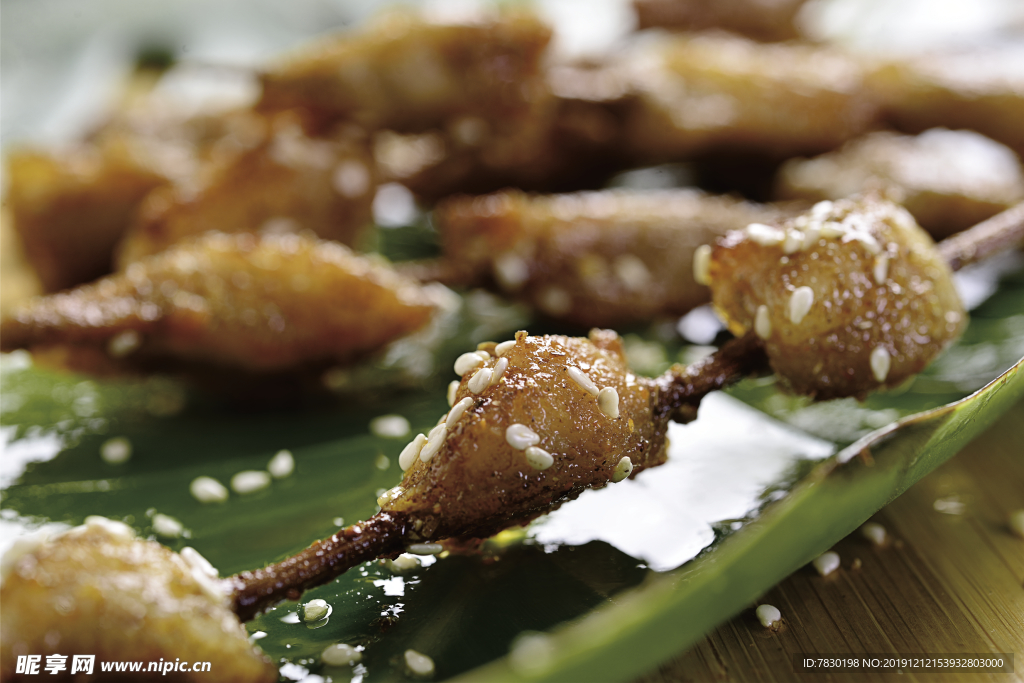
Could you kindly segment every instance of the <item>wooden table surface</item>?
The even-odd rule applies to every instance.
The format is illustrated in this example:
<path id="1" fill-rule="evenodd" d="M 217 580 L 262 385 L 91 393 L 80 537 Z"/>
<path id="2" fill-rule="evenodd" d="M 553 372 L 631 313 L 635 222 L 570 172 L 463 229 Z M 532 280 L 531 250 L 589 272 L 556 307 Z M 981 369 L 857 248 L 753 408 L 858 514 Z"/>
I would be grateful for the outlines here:
<path id="1" fill-rule="evenodd" d="M 1024 681 L 1024 540 L 1011 533 L 1006 520 L 1011 511 L 1024 508 L 1024 405 L 1021 401 L 980 438 L 873 517 L 888 531 L 889 543 L 879 548 L 856 532 L 833 547 L 841 559 L 841 569 L 823 578 L 810 566 L 803 567 L 767 593 L 761 600 L 780 609 L 784 621 L 776 633 L 760 625 L 753 606 L 713 631 L 699 644 L 636 681 L 642 683 L 697 681 L 796 681 L 814 683 L 825 681 Z M 1002 653 L 1015 653 L 1014 674 L 882 672 L 834 673 L 795 671 L 792 661 L 796 653 L 843 654 Z"/>

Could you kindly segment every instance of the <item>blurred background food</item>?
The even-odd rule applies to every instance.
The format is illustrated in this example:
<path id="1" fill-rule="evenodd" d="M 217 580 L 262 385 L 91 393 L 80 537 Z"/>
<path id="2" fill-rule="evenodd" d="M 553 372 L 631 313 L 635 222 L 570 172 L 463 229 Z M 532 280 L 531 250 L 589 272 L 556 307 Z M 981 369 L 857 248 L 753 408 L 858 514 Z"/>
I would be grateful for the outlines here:
<path id="1" fill-rule="evenodd" d="M 973 3 L 858 0 L 730 0 L 711 4 L 684 0 L 550 0 L 536 5 L 539 21 L 521 7 L 472 2 L 427 2 L 383 16 L 384 2 L 149 3 L 4 0 L 0 70 L 5 199 L 0 230 L 0 310 L 6 314 L 32 294 L 63 290 L 120 270 L 112 278 L 48 300 L 4 330 L 4 348 L 47 342 L 55 320 L 81 342 L 74 313 L 96 306 L 110 326 L 88 344 L 108 360 L 133 353 L 148 335 L 157 356 L 169 349 L 187 360 L 257 368 L 354 361 L 398 338 L 366 371 L 387 387 L 379 362 L 404 365 L 435 394 L 450 350 L 439 343 L 505 336 L 523 319 L 552 331 L 623 325 L 625 349 L 634 369 L 654 374 L 674 359 L 697 359 L 723 332 L 706 307 L 677 319 L 707 300 L 691 269 L 694 250 L 715 235 L 751 222 L 782 221 L 818 201 L 874 190 L 902 203 L 935 238 L 949 235 L 1021 201 L 1024 194 L 1020 157 L 1024 147 L 1024 7 L 1012 0 Z M 902 414 L 956 399 L 981 385 L 1021 356 L 1019 281 L 1009 281 L 964 340 L 916 383 L 861 406 L 845 401 L 809 406 L 764 384 L 739 388 L 742 399 L 816 437 L 817 458 Z M 317 260 L 343 266 L 338 278 L 367 288 L 366 301 L 385 302 L 394 315 L 353 339 L 295 293 L 327 282 Z M 962 486 L 928 483 L 937 496 L 889 521 L 917 553 L 909 529 L 927 530 L 929 515 L 963 516 L 962 490 L 999 485 L 1021 473 L 996 447 L 977 467 L 955 464 Z M 984 642 L 977 627 L 991 616 L 972 602 L 971 576 L 930 569 L 901 574 L 899 592 L 943 585 L 955 596 L 961 642 L 1001 648 L 1014 644 L 1012 630 Z M 1006 584 L 998 564 L 1018 555 L 993 528 L 1013 499 L 1003 488 L 973 519 L 984 520 L 977 534 L 922 534 L 921 556 L 988 543 L 997 549 L 979 573 Z M 596 554 L 617 578 L 590 576 L 575 565 L 566 574 L 590 591 L 563 614 L 556 609 L 514 628 L 546 628 L 640 581 L 648 566 Z M 43 467 L 4 493 L 20 514 L 71 521 L 82 509 L 58 511 Z M 23 436 L 51 419 L 26 417 L 42 392 L 6 383 L 5 416 Z M 264 332 L 305 319 L 320 336 L 236 345 L 238 329 L 257 323 Z M 294 540 L 225 550 L 229 570 L 265 562 Z M 971 309 L 993 292 L 1000 268 L 956 280 Z M 657 571 L 694 555 L 726 527 L 693 524 L 695 540 L 664 566 L 640 554 Z M 40 375 L 56 411 L 68 390 L 76 407 L 93 389 Z M 330 389 L 368 386 L 358 367 L 335 367 L 322 377 Z M 681 659 L 692 671 L 694 655 L 731 632 L 762 633 L 739 617 Z M 900 629 L 865 617 L 850 628 L 890 644 Z M 481 652 L 437 659 L 449 673 L 488 661 Z M 995 613 L 1024 610 L 1019 594 L 1001 588 Z M 267 617 L 253 628 L 268 628 L 267 651 L 278 657 L 284 638 Z M 275 299 L 283 279 L 263 277 L 287 253 L 288 292 Z M 164 327 L 146 327 L 146 305 L 173 310 Z M 100 433 L 89 426 L 57 449 L 70 453 Z M 426 391 L 401 404 L 426 425 Z M 239 257 L 221 273 L 204 259 L 217 250 Z M 354 255 L 347 248 L 416 260 L 394 268 L 378 255 Z M 952 643 L 940 628 L 920 645 L 940 649 Z M 440 287 L 421 288 L 406 277 L 440 280 L 465 296 Z M 808 577 L 796 575 L 775 592 L 803 591 Z M 372 470 L 357 488 L 362 493 L 388 478 Z M 353 295 L 344 314 L 358 326 L 361 300 Z M 905 620 L 915 607 L 867 610 Z M 338 584 L 335 597 L 352 603 L 356 584 Z M 206 296 L 229 324 L 212 328 Z M 302 228 L 347 247 L 289 235 Z M 358 409 L 383 411 L 388 390 Z M 347 343 L 325 351 L 316 341 L 340 337 Z M 309 501 L 283 516 L 311 517 Z M 332 437 L 321 423 L 306 444 Z M 549 529 L 551 546 L 577 547 Z M 111 515 L 136 501 L 114 496 Z M 322 535 L 320 523 L 304 526 L 302 538 Z M 208 229 L 247 235 L 195 237 Z M 483 287 L 518 303 L 506 303 L 471 287 Z M 1002 260 L 1002 273 L 1019 268 L 1012 256 Z M 252 428 L 245 422 L 226 427 L 227 435 Z M 494 638 L 500 654 L 514 634 Z M 1002 425 L 1003 442 L 1020 432 Z M 20 480 L 22 461 L 5 484 Z M 732 655 L 721 666 L 743 668 Z"/>

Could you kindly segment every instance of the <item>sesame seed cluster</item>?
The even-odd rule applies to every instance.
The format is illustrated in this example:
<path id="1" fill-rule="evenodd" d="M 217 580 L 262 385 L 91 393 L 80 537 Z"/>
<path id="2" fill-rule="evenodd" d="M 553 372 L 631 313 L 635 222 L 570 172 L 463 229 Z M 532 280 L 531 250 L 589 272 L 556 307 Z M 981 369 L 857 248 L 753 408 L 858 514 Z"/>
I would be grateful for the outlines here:
<path id="1" fill-rule="evenodd" d="M 621 481 L 637 470 L 663 461 L 666 424 L 654 421 L 652 408 L 656 393 L 651 381 L 629 374 L 617 334 L 595 330 L 590 339 L 562 337 L 531 337 L 524 331 L 500 345 L 489 341 L 456 359 L 455 370 L 463 379 L 452 382 L 447 393 L 450 409 L 429 432 L 416 435 L 398 458 L 405 475 L 402 483 L 378 498 L 382 510 L 425 513 L 435 519 L 423 521 L 423 539 L 443 537 L 435 528 L 458 522 L 459 530 L 488 524 L 527 512 L 531 518 L 592 487 Z"/>
<path id="2" fill-rule="evenodd" d="M 763 341 L 773 367 L 794 391 L 822 398 L 864 394 L 881 386 L 894 386 L 920 371 L 960 333 L 967 319 L 953 285 L 950 270 L 937 253 L 931 241 L 904 209 L 875 195 L 853 199 L 819 202 L 807 213 L 777 225 L 755 224 L 730 234 L 713 247 L 696 252 L 694 269 L 712 290 L 714 305 L 733 332 L 740 335 L 751 329 Z"/>

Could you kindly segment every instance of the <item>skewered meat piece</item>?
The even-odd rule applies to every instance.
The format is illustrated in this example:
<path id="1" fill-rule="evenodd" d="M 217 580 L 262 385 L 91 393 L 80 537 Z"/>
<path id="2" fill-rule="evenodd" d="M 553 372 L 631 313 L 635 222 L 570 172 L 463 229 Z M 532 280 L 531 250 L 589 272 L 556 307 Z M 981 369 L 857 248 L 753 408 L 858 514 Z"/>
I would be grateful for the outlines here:
<path id="1" fill-rule="evenodd" d="M 303 108 L 322 121 L 350 120 L 374 130 L 384 128 L 405 132 L 419 132 L 434 128 L 442 130 L 491 126 L 508 119 L 521 119 L 530 114 L 537 89 L 541 88 L 540 59 L 552 32 L 530 13 L 510 11 L 495 17 L 480 17 L 464 23 L 439 23 L 409 12 L 388 12 L 362 31 L 334 37 L 303 49 L 262 74 L 263 94 L 260 107 L 267 110 Z"/>
<path id="2" fill-rule="evenodd" d="M 588 339 L 557 336 L 531 337 L 521 331 L 509 342 L 481 344 L 479 351 L 462 355 L 454 367 L 463 378 L 451 397 L 453 406 L 428 435 L 418 435 L 400 456 L 404 481 L 378 499 L 383 510 L 369 520 L 349 526 L 274 565 L 221 580 L 199 553 L 183 550 L 180 557 L 154 543 L 133 539 L 131 530 L 121 523 L 91 517 L 85 526 L 34 548 L 17 547 L 3 558 L 11 573 L 3 588 L 4 609 L 2 621 L 4 647 L 28 647 L 30 652 L 49 653 L 56 647 L 45 636 L 55 630 L 62 634 L 61 644 L 84 642 L 83 650 L 113 659 L 159 659 L 165 647 L 174 647 L 174 656 L 220 662 L 207 648 L 219 647 L 234 659 L 234 667 L 214 668 L 220 680 L 264 681 L 263 661 L 241 637 L 229 643 L 239 624 L 224 608 L 225 601 L 243 622 L 283 599 L 297 599 L 302 591 L 327 582 L 362 562 L 447 538 L 472 539 L 527 522 L 577 497 L 584 490 L 618 482 L 665 461 L 668 420 L 682 407 L 694 408 L 704 394 L 722 387 L 722 378 L 734 378 L 759 368 L 765 361 L 753 339 L 737 340 L 691 369 L 676 368 L 657 380 L 637 377 L 628 371 L 620 339 L 614 332 L 593 330 Z M 121 611 L 130 625 L 142 622 L 154 628 L 125 639 Z M 5 648 L 4 665 L 13 661 Z"/>
<path id="3" fill-rule="evenodd" d="M 866 68 L 853 57 L 825 47 L 795 44 L 761 44 L 725 34 L 670 35 L 641 43 L 621 68 L 628 69 L 626 78 L 638 95 L 628 117 L 626 136 L 630 150 L 655 161 L 676 159 L 711 150 L 742 150 L 784 157 L 831 150 L 868 128 L 877 118 L 877 109 L 865 84 Z"/>
<path id="4" fill-rule="evenodd" d="M 937 126 L 971 129 L 1010 147 L 1024 156 L 1024 75 L 1024 46 L 1018 41 L 969 50 L 927 54 L 889 62 L 873 72 L 870 77 L 871 88 L 883 104 L 885 116 L 899 129 L 915 133 Z"/>
<path id="5" fill-rule="evenodd" d="M 57 151 L 16 150 L 7 157 L 9 184 L 5 201 L 12 211 L 13 224 L 46 291 L 55 291 L 91 281 L 114 270 L 114 250 L 133 220 L 144 197 L 153 189 L 193 178 L 217 148 L 221 152 L 235 140 L 245 139 L 249 116 L 232 112 L 224 98 L 228 98 L 232 109 L 245 102 L 246 85 L 203 71 L 172 72 L 153 87 L 144 76 L 135 75 L 124 100 L 105 123 L 76 145 Z M 212 90 L 235 93 L 194 101 L 181 93 Z"/>
<path id="6" fill-rule="evenodd" d="M 735 335 L 753 330 L 762 340 L 773 368 L 794 391 L 821 399 L 863 395 L 881 386 L 895 386 L 923 369 L 964 330 L 967 318 L 952 282 L 950 268 L 928 236 L 902 207 L 877 197 L 820 202 L 807 214 L 773 225 L 754 224 L 724 237 L 712 248 L 699 251 L 695 266 L 699 276 L 711 286 L 714 305 Z"/>
<path id="7" fill-rule="evenodd" d="M 780 168 L 777 191 L 780 197 L 812 200 L 839 199 L 873 189 L 881 190 L 904 206 L 931 235 L 938 239 L 968 228 L 1024 199 L 1024 171 L 1013 150 L 971 131 L 932 129 L 916 137 L 884 132 L 873 133 L 848 143 L 840 150 L 811 159 L 793 159 Z"/>
<path id="8" fill-rule="evenodd" d="M 451 397 L 452 408 L 427 435 L 419 434 L 403 451 L 398 461 L 405 472 L 402 482 L 377 499 L 382 511 L 372 518 L 342 530 L 286 560 L 263 569 L 242 573 L 233 578 L 235 611 L 244 619 L 300 590 L 324 583 L 351 567 L 378 556 L 400 553 L 410 545 L 436 542 L 448 538 L 483 538 L 507 527 L 523 524 L 577 496 L 586 489 L 602 487 L 664 462 L 669 411 L 660 405 L 662 387 L 654 380 L 637 377 L 628 371 L 620 339 L 614 332 L 594 330 L 588 339 L 557 336 L 532 337 L 521 331 L 509 342 L 484 344 L 479 351 L 460 356 L 454 370 L 463 377 Z"/>
<path id="9" fill-rule="evenodd" d="M 687 190 L 640 192 L 619 190 L 548 196 L 531 196 L 512 190 L 481 197 L 457 197 L 442 202 L 435 211 L 435 223 L 441 237 L 445 260 L 479 277 L 491 276 L 501 291 L 532 304 L 551 317 L 585 326 L 613 326 L 649 320 L 660 315 L 680 315 L 709 300 L 709 292 L 694 281 L 690 266 L 695 248 L 748 223 L 783 218 L 785 210 Z"/>
<path id="10" fill-rule="evenodd" d="M 152 189 L 166 183 L 168 179 L 158 166 L 152 163 L 132 140 L 110 138 L 101 145 L 83 145 L 77 148 L 54 154 L 31 151 L 13 152 L 7 158 L 9 185 L 5 201 L 11 210 L 14 226 L 24 246 L 26 257 L 33 267 L 46 291 L 65 289 L 111 272 L 113 252 L 144 196 Z"/>
<path id="11" fill-rule="evenodd" d="M 556 96 L 550 93 L 538 101 L 533 114 L 524 120 L 503 125 L 467 126 L 448 132 L 435 130 L 420 134 L 400 134 L 383 130 L 375 138 L 375 157 L 380 168 L 392 180 L 402 183 L 428 205 L 452 194 L 483 194 L 509 187 L 530 191 L 564 192 L 602 185 L 614 173 L 631 165 L 632 161 L 621 144 L 621 124 L 603 106 Z"/>
<path id="12" fill-rule="evenodd" d="M 6 574 L 0 592 L 4 609 L 0 618 L 0 657 L 3 680 L 14 680 L 17 655 L 42 655 L 57 653 L 67 656 L 65 676 L 72 671 L 72 655 L 95 655 L 93 676 L 101 679 L 100 663 L 127 660 L 161 663 L 174 667 L 184 657 L 189 668 L 195 662 L 210 662 L 209 671 L 159 671 L 130 678 L 131 674 L 119 673 L 118 678 L 137 680 L 203 681 L 213 679 L 227 683 L 270 683 L 279 679 L 276 667 L 249 642 L 245 630 L 232 612 L 212 566 L 190 547 L 177 554 L 155 542 L 136 538 L 132 529 L 122 523 L 92 516 L 84 524 L 34 547 L 20 546 L 4 557 Z"/>
<path id="13" fill-rule="evenodd" d="M 375 169 L 365 133 L 356 126 L 343 127 L 332 136 L 317 138 L 307 136 L 297 115 L 286 113 L 266 117 L 242 109 L 225 118 L 225 132 L 211 147 L 208 161 L 198 168 L 194 176 L 153 192 L 142 202 L 135 220 L 119 247 L 117 260 L 120 267 L 157 252 L 186 237 L 213 230 L 224 232 L 252 232 L 263 230 L 294 232 L 306 228 L 325 238 L 352 245 L 371 220 Z"/>
<path id="14" fill-rule="evenodd" d="M 796 23 L 797 14 L 807 0 L 717 0 L 711 3 L 700 0 L 632 0 L 638 19 L 638 24 L 641 29 L 657 27 L 690 31 L 698 31 L 717 28 L 733 32 L 755 40 L 770 42 L 796 39 L 801 36 Z"/>
<path id="15" fill-rule="evenodd" d="M 114 365 L 134 366 L 159 361 L 226 367 L 253 373 L 279 372 L 330 361 L 347 363 L 427 324 L 435 308 L 428 291 L 385 266 L 355 254 L 342 245 L 295 234 L 267 235 L 208 233 L 203 236 L 132 264 L 126 271 L 64 293 L 34 299 L 17 309 L 2 325 L 2 349 L 59 347 L 106 352 Z"/>

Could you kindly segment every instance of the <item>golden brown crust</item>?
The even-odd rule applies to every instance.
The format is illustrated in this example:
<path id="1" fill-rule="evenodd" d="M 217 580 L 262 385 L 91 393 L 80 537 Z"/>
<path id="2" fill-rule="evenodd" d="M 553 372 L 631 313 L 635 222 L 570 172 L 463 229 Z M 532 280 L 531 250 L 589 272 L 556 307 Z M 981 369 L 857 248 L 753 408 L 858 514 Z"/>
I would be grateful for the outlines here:
<path id="1" fill-rule="evenodd" d="M 28 151 L 10 153 L 7 159 L 9 185 L 5 201 L 11 210 L 14 226 L 24 246 L 26 256 L 46 291 L 57 291 L 94 279 L 112 271 L 112 254 L 144 196 L 152 189 L 166 183 L 168 178 L 135 155 L 130 144 L 120 144 L 110 141 L 102 146 L 84 145 L 64 152 L 51 154 Z"/>
<path id="2" fill-rule="evenodd" d="M 40 673 L 52 680 L 70 680 L 72 655 L 95 655 L 94 679 L 102 679 L 101 662 L 151 662 L 210 662 L 209 672 L 136 675 L 116 673 L 117 680 L 220 681 L 227 683 L 269 683 L 277 680 L 277 669 L 248 641 L 245 629 L 229 608 L 226 594 L 221 594 L 217 579 L 202 575 L 177 554 L 155 542 L 131 538 L 129 528 L 110 523 L 81 526 L 39 546 L 16 561 L 0 590 L 3 608 L 0 618 L 0 646 L 3 680 L 14 680 L 15 654 L 66 655 L 67 668 L 61 677 L 48 675 L 40 665 Z"/>
<path id="3" fill-rule="evenodd" d="M 628 144 L 639 153 L 653 159 L 668 159 L 710 150 L 737 149 L 773 154 L 783 158 L 797 154 L 830 150 L 869 127 L 877 119 L 877 109 L 865 85 L 866 67 L 854 58 L 828 48 L 796 44 L 761 44 L 725 34 L 676 35 L 647 42 L 627 61 L 628 77 L 639 96 L 627 123 Z"/>
<path id="4" fill-rule="evenodd" d="M 310 46 L 270 69 L 262 76 L 263 94 L 260 107 L 267 110 L 300 107 L 325 120 L 349 119 L 371 129 L 388 128 L 404 132 L 424 131 L 432 128 L 447 129 L 466 117 L 478 117 L 490 122 L 527 115 L 535 87 L 540 87 L 539 61 L 552 32 L 532 15 L 522 12 L 507 12 L 502 16 L 463 23 L 437 23 L 408 12 L 395 12 L 384 15 L 365 30 L 332 38 Z"/>
<path id="5" fill-rule="evenodd" d="M 659 392 L 652 381 L 629 373 L 619 337 L 614 332 L 594 330 L 589 339 L 555 336 L 533 337 L 517 332 L 515 345 L 463 375 L 454 403 L 470 398 L 470 407 L 446 429 L 439 451 L 427 462 L 417 457 L 401 482 L 401 489 L 381 506 L 385 512 L 408 515 L 412 522 L 411 540 L 485 536 L 511 525 L 524 523 L 589 489 L 615 481 L 615 472 L 624 456 L 631 460 L 632 474 L 665 461 L 667 420 L 653 418 Z M 512 446 L 506 431 L 516 423 L 537 434 L 535 446 L 549 453 L 554 462 L 545 470 L 530 465 L 526 449 Z M 612 386 L 617 392 L 618 416 L 611 417 L 600 409 L 598 398 L 570 376 L 570 367 L 585 373 L 597 390 Z M 483 370 L 492 371 L 508 362 L 498 381 L 476 392 L 474 376 Z"/>
<path id="6" fill-rule="evenodd" d="M 1014 149 L 1019 155 L 1024 153 L 1024 100 L 1024 50 L 1019 43 L 1008 42 L 976 49 L 927 54 L 885 63 L 870 74 L 870 87 L 883 105 L 886 117 L 902 130 L 916 133 L 935 126 L 975 130 Z"/>
<path id="7" fill-rule="evenodd" d="M 639 29 L 658 27 L 690 31 L 699 31 L 717 28 L 733 32 L 760 41 L 780 41 L 800 38 L 800 33 L 795 22 L 798 12 L 807 0 L 715 0 L 711 2 L 704 0 L 632 0 L 637 14 Z"/>
<path id="8" fill-rule="evenodd" d="M 849 142 L 840 150 L 811 159 L 792 159 L 779 170 L 778 193 L 780 197 L 812 200 L 837 199 L 873 189 L 884 189 L 888 195 L 898 200 L 931 235 L 938 239 L 963 230 L 990 217 L 1024 199 L 1024 170 L 1013 151 L 974 132 L 933 129 L 915 137 L 886 132 L 873 133 Z"/>
<path id="9" fill-rule="evenodd" d="M 693 252 L 700 245 L 751 222 L 772 220 L 784 214 L 779 209 L 687 190 L 653 192 L 609 191 L 532 197 L 514 189 L 482 197 L 457 197 L 442 202 L 434 213 L 446 260 L 478 273 L 492 276 L 503 292 L 532 304 L 549 316 L 585 326 L 613 326 L 650 320 L 658 315 L 680 315 L 709 300 L 709 291 L 695 283 L 692 272 Z"/>
<path id="10" fill-rule="evenodd" d="M 238 111 L 224 117 L 224 131 L 210 147 L 206 160 L 193 176 L 151 193 L 142 203 L 135 220 L 118 249 L 117 264 L 122 268 L 146 255 L 157 253 L 183 238 L 209 231 L 237 232 L 313 230 L 318 236 L 352 245 L 371 220 L 371 207 L 377 175 L 365 134 L 356 127 L 346 128 L 332 137 L 314 138 L 305 133 L 298 117 L 287 113 L 267 118 L 248 111 Z"/>
<path id="11" fill-rule="evenodd" d="M 259 373 L 288 370 L 305 363 L 349 362 L 425 325 L 434 310 L 430 297 L 417 284 L 396 274 L 391 268 L 355 254 L 342 245 L 294 235 L 208 234 L 131 265 L 126 271 L 65 293 L 34 299 L 15 311 L 3 324 L 2 348 L 61 346 L 107 350 L 125 364 L 156 358 L 169 358 L 188 363 L 206 363 Z"/>
<path id="12" fill-rule="evenodd" d="M 709 266 L 714 305 L 736 335 L 752 329 L 762 338 L 773 368 L 794 391 L 822 399 L 863 395 L 882 386 L 894 386 L 922 370 L 963 331 L 967 319 L 952 282 L 951 272 L 928 236 L 905 210 L 890 202 L 872 197 L 821 203 L 808 214 L 786 222 L 774 233 L 756 228 L 730 234 L 714 246 Z"/>

